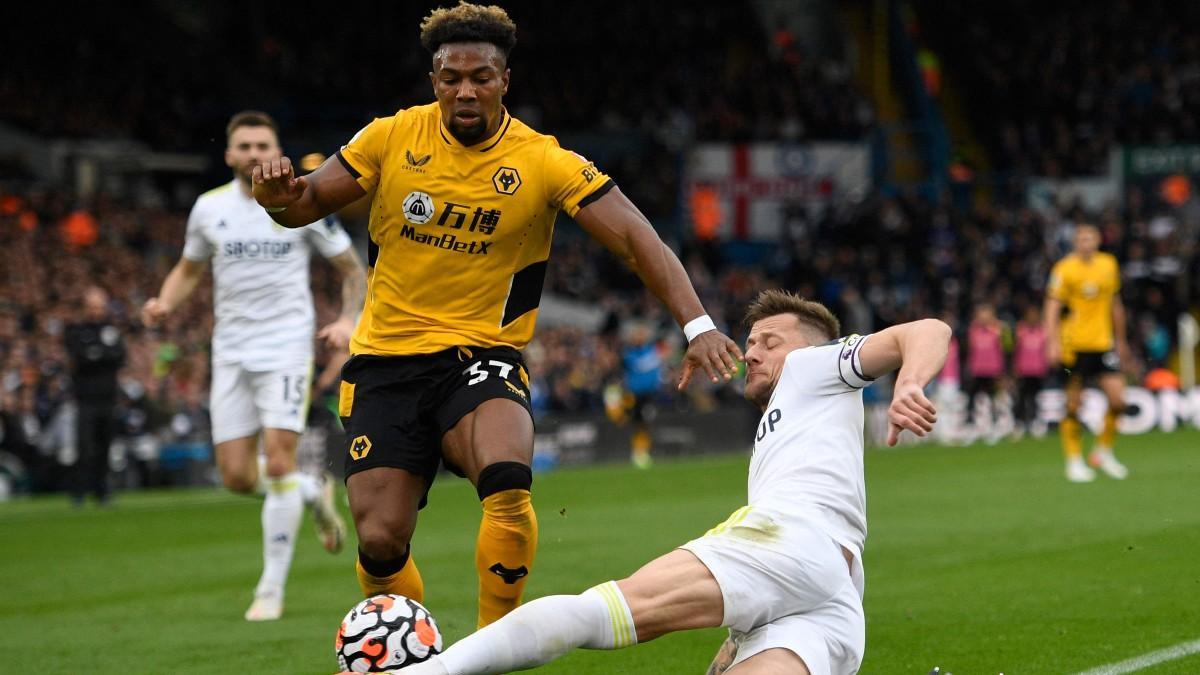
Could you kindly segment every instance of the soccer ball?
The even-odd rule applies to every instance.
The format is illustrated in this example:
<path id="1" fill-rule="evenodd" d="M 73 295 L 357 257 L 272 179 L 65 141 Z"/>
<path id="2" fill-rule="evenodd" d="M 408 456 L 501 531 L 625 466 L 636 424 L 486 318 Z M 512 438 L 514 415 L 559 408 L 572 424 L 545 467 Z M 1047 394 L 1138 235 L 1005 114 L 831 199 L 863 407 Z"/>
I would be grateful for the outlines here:
<path id="1" fill-rule="evenodd" d="M 422 662 L 441 651 L 443 639 L 435 621 L 426 608 L 416 601 L 398 595 L 382 594 L 364 600 L 351 609 L 340 625 L 335 642 L 335 652 L 339 667 L 346 671 L 367 673 L 389 671 Z"/>

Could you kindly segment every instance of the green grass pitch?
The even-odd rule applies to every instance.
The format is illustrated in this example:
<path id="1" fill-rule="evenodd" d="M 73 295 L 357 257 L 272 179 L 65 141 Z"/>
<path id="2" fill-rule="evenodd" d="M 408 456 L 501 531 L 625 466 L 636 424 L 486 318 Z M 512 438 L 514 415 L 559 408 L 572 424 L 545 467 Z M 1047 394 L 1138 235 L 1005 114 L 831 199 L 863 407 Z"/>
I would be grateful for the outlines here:
<path id="1" fill-rule="evenodd" d="M 1119 453 L 1133 472 L 1130 479 L 1073 486 L 1062 478 L 1057 438 L 961 448 L 924 447 L 867 451 L 870 534 L 866 551 L 868 642 L 862 673 L 926 673 L 935 665 L 958 674 L 1074 673 L 1200 638 L 1200 432 L 1121 438 Z M 122 494 L 113 509 L 71 511 L 64 497 L 0 504 L 0 673 L 253 673 L 328 674 L 336 671 L 331 646 L 340 617 L 357 601 L 352 543 L 337 557 L 322 552 L 306 521 L 289 583 L 285 618 L 274 623 L 250 624 L 241 619 L 260 569 L 259 502 L 215 490 Z M 537 477 L 535 487 L 542 543 L 528 595 L 575 592 L 633 571 L 638 565 L 701 533 L 744 503 L 746 456 L 660 462 L 648 472 L 617 466 L 559 471 Z M 460 638 L 473 626 L 475 595 L 473 550 L 479 507 L 471 487 L 462 480 L 445 479 L 436 486 L 418 527 L 414 549 L 427 584 L 427 602 L 449 640 Z M 722 638 L 721 630 L 675 635 L 619 653 L 578 652 L 542 670 L 548 674 L 702 673 Z M 1200 673 L 1200 654 L 1147 669 L 1149 673 Z"/>

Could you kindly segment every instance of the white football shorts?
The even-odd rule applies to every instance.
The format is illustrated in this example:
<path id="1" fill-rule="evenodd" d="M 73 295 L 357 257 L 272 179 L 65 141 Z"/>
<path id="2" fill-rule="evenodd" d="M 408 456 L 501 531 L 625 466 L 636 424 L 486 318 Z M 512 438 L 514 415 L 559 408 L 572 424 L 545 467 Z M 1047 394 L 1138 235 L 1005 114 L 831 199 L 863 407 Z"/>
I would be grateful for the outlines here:
<path id="1" fill-rule="evenodd" d="M 283 429 L 301 433 L 305 430 L 309 404 L 313 368 L 311 358 L 289 366 L 267 371 L 247 371 L 238 363 L 213 363 L 210 406 L 213 444 L 257 434 L 263 428 Z"/>
<path id="2" fill-rule="evenodd" d="M 737 649 L 733 666 L 770 648 L 785 648 L 802 658 L 813 675 L 856 673 L 865 652 L 865 618 L 861 595 L 838 543 L 807 521 L 784 518 L 765 510 L 743 507 L 705 535 L 680 547 L 696 555 L 718 582 L 724 601 L 723 627 L 728 627 Z M 863 575 L 858 559 L 853 562 L 858 577 Z"/>

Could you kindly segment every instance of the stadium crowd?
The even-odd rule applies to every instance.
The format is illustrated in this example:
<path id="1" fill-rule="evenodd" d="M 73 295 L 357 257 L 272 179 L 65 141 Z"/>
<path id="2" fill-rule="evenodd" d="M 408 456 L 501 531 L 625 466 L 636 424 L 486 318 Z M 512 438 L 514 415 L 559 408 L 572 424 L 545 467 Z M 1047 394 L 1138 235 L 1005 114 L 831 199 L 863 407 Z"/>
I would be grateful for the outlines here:
<path id="1" fill-rule="evenodd" d="M 937 41 L 942 60 L 961 87 L 976 133 L 989 144 L 997 168 L 1027 175 L 1061 176 L 1092 175 L 1107 172 L 1110 149 L 1116 144 L 1152 144 L 1192 142 L 1200 139 L 1200 130 L 1194 112 L 1200 103 L 1200 7 L 1192 3 L 1123 0 L 1110 3 L 1069 2 L 1049 3 L 1024 0 L 999 4 L 917 2 L 922 34 Z"/>
<path id="2" fill-rule="evenodd" d="M 65 15 L 48 7 L 30 6 L 13 18 L 12 37 L 0 49 L 8 67 L 0 72 L 0 118 L 44 136 L 134 138 L 161 150 L 210 149 L 214 133 L 238 107 L 270 110 L 291 137 L 358 130 L 366 119 L 429 100 L 428 56 L 417 44 L 417 27 L 428 8 L 419 3 L 327 4 L 306 8 L 306 21 L 277 21 L 278 4 L 198 5 L 188 12 L 175 5 L 135 3 L 111 8 L 84 7 Z M 871 107 L 851 84 L 847 64 L 806 57 L 794 39 L 762 31 L 748 2 L 699 4 L 674 1 L 648 4 L 600 3 L 557 12 L 553 2 L 529 2 L 511 8 L 522 32 L 512 56 L 513 86 L 505 102 L 518 118 L 543 131 L 636 132 L 674 149 L 694 139 L 752 139 L 859 138 L 873 122 Z M 95 32 L 94 25 L 121 25 L 125 13 L 140 30 Z M 396 47 L 396 26 L 412 26 L 406 47 Z M 571 72 L 542 65 L 562 61 L 566 54 L 577 67 Z M 96 88 L 112 73 L 121 73 L 121 87 Z M 145 53 L 179 54 L 169 62 L 144 57 Z M 39 59 L 47 50 L 67 55 L 64 59 Z M 766 78 L 778 84 L 768 89 L 756 85 Z M 51 24 L 57 29 L 49 34 L 38 28 Z M 580 45 L 604 45 L 591 53 Z"/>
<path id="3" fill-rule="evenodd" d="M 0 198 L 0 406 L 10 423 L 38 437 L 40 430 L 53 428 L 54 416 L 69 395 L 62 338 L 64 325 L 77 315 L 82 288 L 96 282 L 111 292 L 112 313 L 126 329 L 129 356 L 122 377 L 126 398 L 123 412 L 173 438 L 203 437 L 212 313 L 210 293 L 203 289 L 161 330 L 143 330 L 136 312 L 168 270 L 181 245 L 185 215 L 148 207 L 134 208 L 103 197 L 78 205 L 65 193 L 33 190 Z M 816 218 L 793 217 L 784 246 L 772 247 L 757 264 L 734 265 L 685 247 L 683 259 L 712 317 L 740 341 L 739 308 L 762 287 L 778 284 L 836 307 L 847 332 L 869 332 L 881 326 L 929 315 L 942 316 L 958 328 L 961 342 L 976 307 L 987 303 L 1010 329 L 1029 307 L 1039 307 L 1050 265 L 1067 250 L 1072 222 L 1086 215 L 1076 211 L 1042 213 L 1026 208 L 997 207 L 966 212 L 914 199 L 875 197 L 860 204 L 842 206 Z M 600 331 L 564 326 L 543 328 L 528 349 L 535 405 L 542 412 L 602 410 L 605 387 L 621 379 L 621 326 L 634 319 L 654 325 L 674 365 L 683 345 L 671 319 L 629 273 L 589 238 L 560 235 L 546 282 L 547 293 L 606 311 Z M 1166 363 L 1174 338 L 1173 326 L 1186 288 L 1197 283 L 1195 267 L 1185 268 L 1196 242 L 1197 221 L 1176 215 L 1143 212 L 1133 199 L 1126 207 L 1095 215 L 1109 249 L 1120 258 L 1132 343 L 1142 372 Z M 337 316 L 339 297 L 335 275 L 325 263 L 313 263 L 319 322 Z M 661 397 L 671 401 L 674 372 L 665 372 Z M 698 394 L 730 397 L 727 391 Z"/>
<path id="4" fill-rule="evenodd" d="M 845 205 L 812 219 L 796 209 L 783 245 L 765 252 L 759 265 L 710 264 L 695 250 L 683 258 L 709 312 L 739 340 L 745 333 L 736 324 L 747 297 L 766 285 L 778 284 L 833 307 L 843 322 L 843 333 L 864 332 L 925 316 L 940 316 L 953 326 L 965 349 L 968 327 L 979 305 L 991 306 L 1010 334 L 1028 309 L 1040 310 L 1051 265 L 1068 252 L 1075 222 L 1088 221 L 1101 226 L 1105 249 L 1115 254 L 1122 265 L 1122 293 L 1138 377 L 1167 363 L 1175 341 L 1175 322 L 1200 279 L 1194 256 L 1200 225 L 1200 214 L 1187 209 L 1165 212 L 1144 208 L 1145 201 L 1134 190 L 1122 209 L 1112 205 L 1100 213 L 1087 213 L 1075 203 L 1043 212 L 1024 206 L 994 206 L 963 211 L 946 202 L 932 203 L 916 198 L 876 196 L 858 205 Z M 660 335 L 673 337 L 676 332 L 651 298 L 636 294 L 615 303 L 613 287 L 631 287 L 605 258 L 596 243 L 582 239 L 558 247 L 546 290 L 608 307 L 617 318 L 648 317 L 658 325 Z M 595 388 L 602 385 L 587 370 L 611 360 L 583 358 L 570 380 Z M 601 353 L 607 333 L 574 335 L 578 353 Z M 574 400 L 597 400 L 581 393 Z M 1005 357 L 1012 361 L 1011 340 Z"/>

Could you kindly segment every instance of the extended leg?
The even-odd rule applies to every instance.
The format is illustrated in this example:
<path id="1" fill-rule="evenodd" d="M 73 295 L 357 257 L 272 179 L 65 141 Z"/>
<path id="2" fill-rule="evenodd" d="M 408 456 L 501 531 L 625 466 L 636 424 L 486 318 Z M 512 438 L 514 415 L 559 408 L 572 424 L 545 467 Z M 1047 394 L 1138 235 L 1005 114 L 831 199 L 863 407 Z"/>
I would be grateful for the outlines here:
<path id="1" fill-rule="evenodd" d="M 675 550 L 653 561 L 625 580 L 602 584 L 579 595 L 542 597 L 518 608 L 498 621 L 461 640 L 430 661 L 402 670 L 405 675 L 483 675 L 527 669 L 547 663 L 576 648 L 611 649 L 626 647 L 675 631 L 719 626 L 723 618 L 723 600 L 719 586 L 708 569 L 691 552 Z"/>

